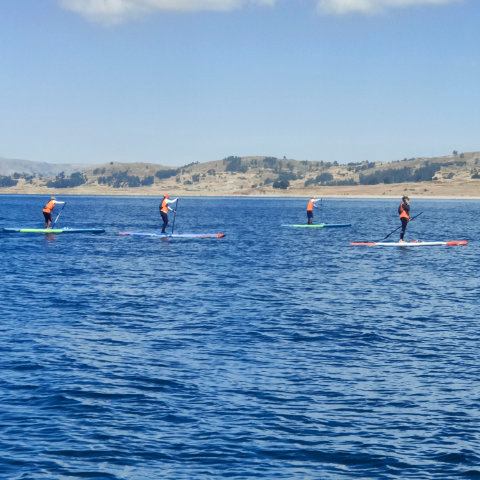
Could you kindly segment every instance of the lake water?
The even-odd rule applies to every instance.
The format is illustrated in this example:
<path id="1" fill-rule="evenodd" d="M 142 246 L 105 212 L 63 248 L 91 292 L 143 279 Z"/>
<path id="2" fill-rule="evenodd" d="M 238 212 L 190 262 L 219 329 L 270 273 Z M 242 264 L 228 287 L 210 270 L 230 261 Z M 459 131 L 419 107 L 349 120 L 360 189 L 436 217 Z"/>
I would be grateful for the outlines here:
<path id="1" fill-rule="evenodd" d="M 106 227 L 106 234 L 57 236 L 0 235 L 1 256 L 0 391 L 0 477 L 7 479 L 228 479 L 480 478 L 480 340 L 479 223 L 480 201 L 412 201 L 412 211 L 424 214 L 409 225 L 408 237 L 425 240 L 470 239 L 469 247 L 446 248 L 390 249 L 349 247 L 349 241 L 379 239 L 399 225 L 396 200 L 328 200 L 322 218 L 331 223 L 353 222 L 352 229 L 304 230 L 285 228 L 281 224 L 304 222 L 306 199 L 181 198 L 175 228 L 178 233 L 223 231 L 228 235 L 222 240 L 170 240 L 118 237 L 119 230 L 150 230 L 159 226 L 158 198 L 68 197 L 61 224 L 73 227 Z M 3 196 L 0 226 L 42 226 L 41 210 L 46 197 Z"/>

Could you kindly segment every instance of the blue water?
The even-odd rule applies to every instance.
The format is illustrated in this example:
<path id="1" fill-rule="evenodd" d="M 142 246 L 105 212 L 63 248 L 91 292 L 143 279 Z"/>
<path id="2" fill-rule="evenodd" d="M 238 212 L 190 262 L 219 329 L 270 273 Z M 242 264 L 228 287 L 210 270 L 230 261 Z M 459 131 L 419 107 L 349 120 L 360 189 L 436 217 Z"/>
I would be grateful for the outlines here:
<path id="1" fill-rule="evenodd" d="M 480 201 L 413 201 L 413 213 L 426 212 L 409 226 L 409 237 L 426 240 L 470 239 L 468 248 L 374 249 L 348 246 L 351 240 L 379 239 L 398 225 L 395 200 L 333 200 L 326 202 L 323 221 L 355 223 L 351 229 L 299 230 L 279 227 L 284 223 L 304 222 L 305 199 L 181 199 L 176 222 L 177 232 L 227 232 L 224 240 L 171 240 L 117 237 L 117 230 L 146 230 L 158 227 L 158 199 L 69 197 L 62 225 L 74 227 L 105 226 L 107 234 L 56 236 L 1 235 L 0 412 L 0 477 L 7 479 L 228 479 L 480 478 L 480 435 L 479 272 Z M 0 226 L 41 226 L 43 197 L 3 196 Z"/>

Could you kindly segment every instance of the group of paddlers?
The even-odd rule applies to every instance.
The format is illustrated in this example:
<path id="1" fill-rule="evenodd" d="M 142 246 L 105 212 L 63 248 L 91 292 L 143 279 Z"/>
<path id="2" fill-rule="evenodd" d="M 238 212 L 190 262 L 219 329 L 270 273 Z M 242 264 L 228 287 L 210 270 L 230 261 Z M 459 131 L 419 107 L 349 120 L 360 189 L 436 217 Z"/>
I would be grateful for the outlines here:
<path id="1" fill-rule="evenodd" d="M 400 204 L 398 208 L 398 213 L 400 218 L 401 224 L 400 242 L 404 241 L 405 232 L 409 221 L 410 221 L 410 200 L 408 196 L 403 196 Z M 169 194 L 164 194 L 159 206 L 159 212 L 163 222 L 161 232 L 165 234 L 169 221 L 168 213 L 174 210 L 169 206 L 175 204 L 179 198 L 171 199 Z M 58 201 L 52 195 L 50 199 L 43 207 L 43 213 L 45 221 L 45 228 L 52 228 L 52 215 L 53 211 L 57 205 L 64 205 L 66 202 Z M 307 203 L 307 224 L 313 224 L 314 209 L 319 207 L 317 205 L 320 199 L 314 198 L 310 198 Z"/>
<path id="2" fill-rule="evenodd" d="M 400 204 L 398 208 L 398 212 L 400 219 L 401 223 L 400 242 L 404 242 L 404 238 L 406 229 L 409 222 L 411 218 L 410 213 L 410 200 L 408 196 L 403 196 Z M 315 208 L 318 208 L 317 203 L 321 199 L 314 198 L 310 198 L 307 203 L 307 209 L 306 207 L 307 217 L 307 224 L 313 224 L 313 213 Z"/>

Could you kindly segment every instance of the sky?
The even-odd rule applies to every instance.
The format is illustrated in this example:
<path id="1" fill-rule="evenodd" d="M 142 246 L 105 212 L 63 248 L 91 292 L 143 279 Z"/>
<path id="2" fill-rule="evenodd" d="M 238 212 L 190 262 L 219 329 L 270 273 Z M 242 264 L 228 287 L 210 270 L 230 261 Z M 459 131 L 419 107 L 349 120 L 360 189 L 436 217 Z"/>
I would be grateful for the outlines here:
<path id="1" fill-rule="evenodd" d="M 480 0 L 0 0 L 0 157 L 63 163 L 146 162 L 175 165 L 220 159 L 232 155 L 265 155 L 303 160 L 348 161 L 382 161 L 480 150 Z"/>

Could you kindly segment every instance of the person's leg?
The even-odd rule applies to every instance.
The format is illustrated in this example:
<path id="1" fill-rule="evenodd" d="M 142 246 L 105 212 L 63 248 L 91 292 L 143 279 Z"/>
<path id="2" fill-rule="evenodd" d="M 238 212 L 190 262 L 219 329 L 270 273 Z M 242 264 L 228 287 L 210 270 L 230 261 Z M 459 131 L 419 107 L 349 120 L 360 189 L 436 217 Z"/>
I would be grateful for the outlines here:
<path id="1" fill-rule="evenodd" d="M 309 224 L 309 225 L 313 223 L 313 212 L 309 211 L 307 211 L 307 224 Z"/>
<path id="2" fill-rule="evenodd" d="M 163 221 L 163 224 L 161 232 L 164 233 L 166 233 L 166 228 L 168 225 L 168 214 L 161 212 L 161 216 Z"/>
<path id="3" fill-rule="evenodd" d="M 51 214 L 49 213 L 43 212 L 45 223 L 45 228 L 49 228 L 51 223 Z"/>
<path id="4" fill-rule="evenodd" d="M 401 219 L 402 225 L 402 227 L 400 235 L 400 240 L 403 241 L 408 222 L 408 220 L 404 218 Z"/>

